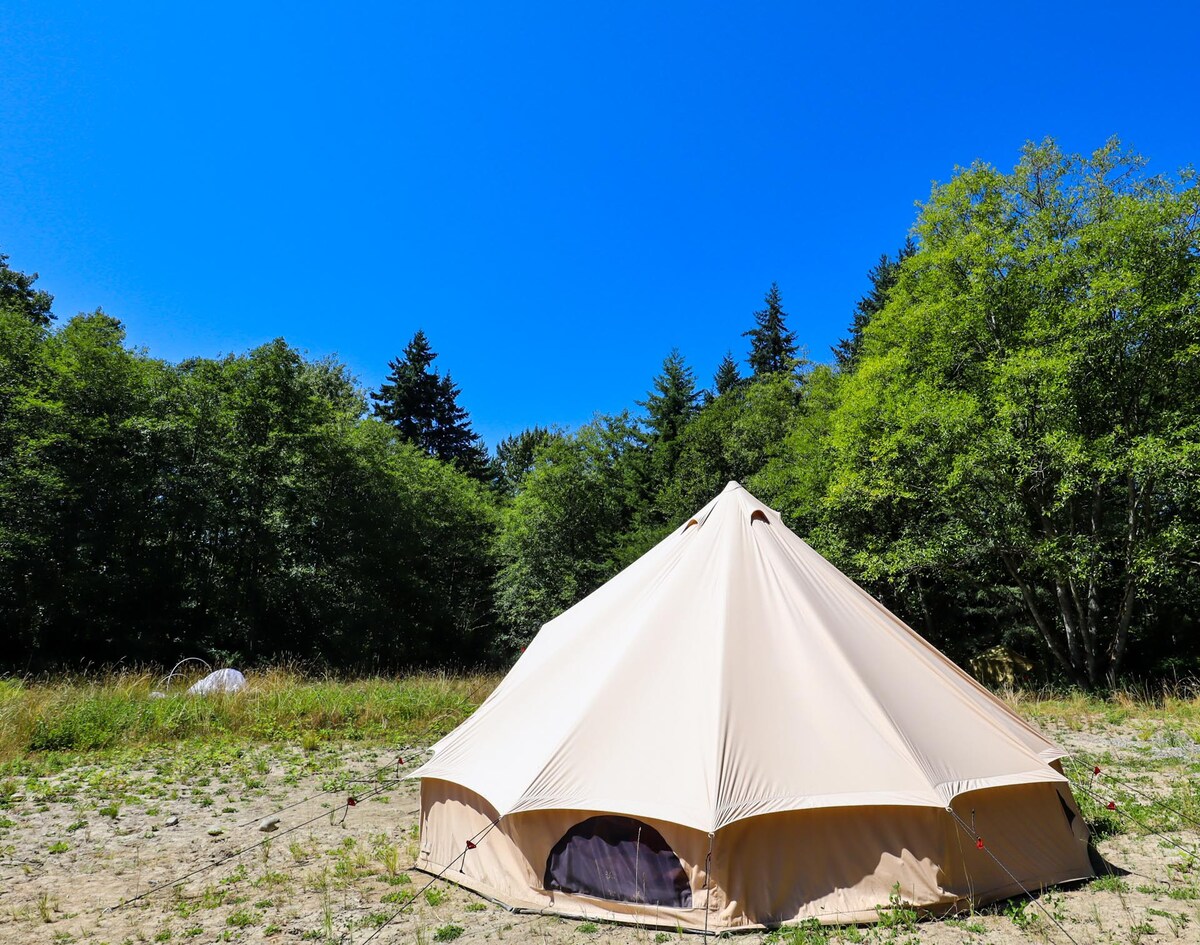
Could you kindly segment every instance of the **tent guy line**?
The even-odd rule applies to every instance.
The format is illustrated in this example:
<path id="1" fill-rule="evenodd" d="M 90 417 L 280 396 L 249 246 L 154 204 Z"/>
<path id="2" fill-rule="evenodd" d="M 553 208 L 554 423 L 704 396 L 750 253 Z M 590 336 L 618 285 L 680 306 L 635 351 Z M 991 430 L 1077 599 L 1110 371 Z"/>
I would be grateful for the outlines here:
<path id="1" fill-rule="evenodd" d="M 209 864 L 153 886 L 144 892 L 135 896 L 98 911 L 103 913 L 112 912 L 146 898 L 163 889 L 174 886 L 218 867 L 232 860 L 326 817 L 332 818 L 340 811 L 344 811 L 385 791 L 383 786 L 360 797 L 350 797 L 342 804 L 307 820 L 271 835 L 262 840 L 223 856 Z"/>
<path id="2" fill-rule="evenodd" d="M 406 780 L 399 775 L 402 768 L 412 763 L 404 761 L 406 755 L 426 753 L 429 748 L 410 746 L 399 750 L 396 759 L 376 769 L 368 778 L 350 779 L 345 783 L 381 783 L 380 775 L 394 766 L 397 772 L 397 780 Z M 344 785 L 324 790 L 273 811 L 266 816 L 276 816 L 324 796 L 343 791 Z M 423 731 L 417 733 L 412 739 L 416 743 L 423 741 L 446 716 L 437 716 Z M 464 709 L 473 697 L 489 684 L 490 680 L 485 678 L 463 697 Z M 260 820 L 262 816 L 258 816 L 235 826 L 240 829 L 251 825 Z"/>
<path id="3" fill-rule="evenodd" d="M 1132 783 L 1113 774 L 1105 768 L 1101 767 L 1093 761 L 1089 761 L 1081 755 L 1073 755 L 1066 758 L 1074 765 L 1079 768 L 1091 768 L 1093 778 L 1104 777 L 1149 802 L 1151 806 L 1161 808 L 1175 815 L 1183 821 L 1195 827 L 1200 828 L 1200 821 L 1137 787 Z"/>
<path id="4" fill-rule="evenodd" d="M 1180 843 L 1135 817 L 1112 800 L 1107 800 L 1080 782 L 1076 787 L 1106 809 L 1126 818 L 1144 831 L 1157 837 L 1169 845 L 1177 849 L 1187 857 L 1192 858 L 1197 855 L 1196 849 L 1188 849 Z"/>
<path id="5" fill-rule="evenodd" d="M 975 840 L 977 849 L 987 854 L 1011 879 L 1021 890 L 1025 897 L 1047 916 L 1074 945 L 1080 945 L 1077 941 L 1054 915 L 1052 911 L 1045 907 L 996 855 L 984 839 L 966 824 L 952 806 L 946 808 L 963 832 L 970 838 Z M 974 827 L 974 809 L 972 815 L 972 827 Z"/>
<path id="6" fill-rule="evenodd" d="M 432 876 L 425 884 L 404 902 L 373 931 L 361 945 L 367 945 L 383 931 L 389 924 L 406 910 L 419 897 L 453 867 L 454 863 L 461 859 L 464 866 L 467 853 L 478 846 L 498 823 L 498 819 L 476 833 L 476 834 L 465 842 L 461 853 L 437 874 Z"/>

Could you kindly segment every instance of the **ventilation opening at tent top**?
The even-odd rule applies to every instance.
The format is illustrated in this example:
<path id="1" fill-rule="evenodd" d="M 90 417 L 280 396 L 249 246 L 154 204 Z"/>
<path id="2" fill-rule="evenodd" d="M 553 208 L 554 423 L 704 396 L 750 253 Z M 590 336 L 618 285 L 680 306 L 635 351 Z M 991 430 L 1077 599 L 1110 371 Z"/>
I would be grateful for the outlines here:
<path id="1" fill-rule="evenodd" d="M 547 860 L 544 879 L 544 889 L 589 896 L 607 900 L 687 909 L 692 907 L 692 894 L 687 876 L 678 857 L 656 829 L 640 821 L 622 816 L 597 816 L 578 823 L 569 829 L 553 848 Z"/>

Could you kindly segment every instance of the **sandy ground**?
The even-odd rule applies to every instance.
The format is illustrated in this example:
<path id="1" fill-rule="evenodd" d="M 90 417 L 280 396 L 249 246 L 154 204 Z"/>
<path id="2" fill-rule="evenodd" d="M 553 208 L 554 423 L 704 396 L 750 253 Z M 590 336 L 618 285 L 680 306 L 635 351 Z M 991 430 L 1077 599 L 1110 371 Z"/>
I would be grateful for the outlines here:
<path id="1" fill-rule="evenodd" d="M 54 772 L 38 771 L 0 781 L 0 943 L 287 942 L 385 943 L 450 941 L 660 943 L 682 937 L 674 933 L 510 913 L 457 887 L 439 881 L 389 922 L 402 903 L 421 890 L 430 877 L 407 870 L 416 856 L 417 792 L 411 781 L 341 783 L 340 779 L 365 775 L 394 759 L 381 750 L 351 746 L 306 753 L 297 746 L 225 753 L 185 763 L 167 750 Z M 1066 944 L 1200 942 L 1200 864 L 1180 872 L 1185 855 L 1159 837 L 1132 831 L 1099 840 L 1099 852 L 1128 875 L 1043 894 L 1037 904 L 1015 900 L 955 919 L 923 921 L 913 927 L 871 926 L 795 938 L 806 943 L 831 938 L 882 943 L 1041 942 Z M 1161 740 L 1133 726 L 1101 726 L 1081 730 L 1050 730 L 1052 738 L 1089 758 L 1111 752 L 1110 769 L 1154 791 L 1200 771 L 1200 745 L 1190 738 Z M 274 833 L 260 832 L 259 821 L 326 788 L 330 793 L 284 810 Z M 1173 829 L 1167 836 L 1193 850 L 1200 833 Z M 344 813 L 339 808 L 349 796 L 375 791 Z M 752 933 L 735 936 L 738 943 L 758 943 L 766 936 Z M 192 871 L 201 871 L 177 885 L 171 882 Z"/>

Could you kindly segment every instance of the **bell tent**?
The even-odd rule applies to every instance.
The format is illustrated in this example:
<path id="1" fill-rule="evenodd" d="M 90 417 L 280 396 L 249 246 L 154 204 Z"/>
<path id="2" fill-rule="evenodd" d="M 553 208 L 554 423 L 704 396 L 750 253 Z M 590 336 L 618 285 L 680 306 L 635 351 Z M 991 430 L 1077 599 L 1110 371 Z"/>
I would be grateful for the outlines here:
<path id="1" fill-rule="evenodd" d="M 719 496 L 626 570 L 543 627 L 510 672 L 470 718 L 435 745 L 431 759 L 413 774 L 421 779 L 420 866 L 512 908 L 709 931 L 769 926 L 812 918 L 828 923 L 873 921 L 895 891 L 911 904 L 939 912 L 1093 875 L 1085 825 L 1057 760 L 1064 754 L 791 532 L 778 515 L 732 481 Z"/>

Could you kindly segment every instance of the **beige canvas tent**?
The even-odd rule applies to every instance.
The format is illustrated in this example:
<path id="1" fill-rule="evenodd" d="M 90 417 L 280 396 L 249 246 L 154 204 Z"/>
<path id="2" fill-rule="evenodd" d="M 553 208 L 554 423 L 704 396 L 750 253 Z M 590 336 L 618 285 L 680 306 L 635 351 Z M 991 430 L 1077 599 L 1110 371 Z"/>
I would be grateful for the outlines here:
<path id="1" fill-rule="evenodd" d="M 1083 820 L 1057 762 L 1062 753 L 791 532 L 779 516 L 735 483 L 638 561 L 542 629 L 509 674 L 470 718 L 436 745 L 431 760 L 413 774 L 421 779 L 420 866 L 514 908 L 712 931 L 772 925 L 815 917 L 824 922 L 872 921 L 896 889 L 906 901 L 935 910 L 982 902 L 1092 875 Z"/>

